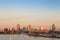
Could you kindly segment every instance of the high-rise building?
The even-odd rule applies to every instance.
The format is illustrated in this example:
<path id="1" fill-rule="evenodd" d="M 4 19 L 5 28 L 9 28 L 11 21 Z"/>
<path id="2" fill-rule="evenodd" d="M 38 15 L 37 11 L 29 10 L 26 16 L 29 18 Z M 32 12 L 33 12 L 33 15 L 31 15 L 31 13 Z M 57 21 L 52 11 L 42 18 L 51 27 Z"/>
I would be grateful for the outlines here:
<path id="1" fill-rule="evenodd" d="M 8 28 L 4 28 L 4 32 L 5 34 L 8 33 Z"/>
<path id="2" fill-rule="evenodd" d="M 11 32 L 14 33 L 15 32 L 15 28 L 13 27 Z"/>
<path id="3" fill-rule="evenodd" d="M 46 29 L 44 26 L 40 26 L 39 28 L 39 32 L 43 32 L 47 30 Z"/>
<path id="4" fill-rule="evenodd" d="M 55 28 L 55 24 L 52 24 L 52 29 L 53 31 L 57 28 Z"/>
<path id="5" fill-rule="evenodd" d="M 41 26 L 39 26 L 39 31 L 41 31 Z"/>
<path id="6" fill-rule="evenodd" d="M 17 24 L 17 30 L 20 30 L 20 26 L 21 25 Z"/>
<path id="7" fill-rule="evenodd" d="M 26 32 L 27 31 L 27 27 L 23 27 L 23 32 Z"/>
<path id="8" fill-rule="evenodd" d="M 21 33 L 20 25 L 18 23 L 17 26 L 17 33 Z"/>
<path id="9" fill-rule="evenodd" d="M 29 25 L 29 30 L 30 32 L 32 28 L 31 27 L 33 26 Z"/>

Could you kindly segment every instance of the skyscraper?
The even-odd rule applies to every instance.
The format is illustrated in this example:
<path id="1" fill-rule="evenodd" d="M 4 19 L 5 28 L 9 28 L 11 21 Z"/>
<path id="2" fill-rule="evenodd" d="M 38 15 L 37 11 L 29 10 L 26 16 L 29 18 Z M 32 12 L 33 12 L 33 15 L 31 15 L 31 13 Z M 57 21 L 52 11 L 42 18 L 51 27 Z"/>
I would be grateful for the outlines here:
<path id="1" fill-rule="evenodd" d="M 20 30 L 20 26 L 21 25 L 17 24 L 17 30 Z"/>
<path id="2" fill-rule="evenodd" d="M 21 33 L 20 26 L 21 25 L 17 24 L 17 33 Z"/>
<path id="3" fill-rule="evenodd" d="M 31 29 L 31 25 L 29 25 L 29 31 L 31 31 L 32 27 Z"/>
<path id="4" fill-rule="evenodd" d="M 55 28 L 55 24 L 52 24 L 52 31 L 55 31 L 56 27 Z"/>
<path id="5" fill-rule="evenodd" d="M 39 26 L 39 31 L 41 31 L 41 26 Z"/>

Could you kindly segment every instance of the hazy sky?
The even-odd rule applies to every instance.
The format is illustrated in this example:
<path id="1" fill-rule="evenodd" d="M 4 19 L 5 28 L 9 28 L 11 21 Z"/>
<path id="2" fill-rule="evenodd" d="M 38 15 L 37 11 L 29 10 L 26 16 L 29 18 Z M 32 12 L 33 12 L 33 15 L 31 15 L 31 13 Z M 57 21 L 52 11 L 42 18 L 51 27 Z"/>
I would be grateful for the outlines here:
<path id="1" fill-rule="evenodd" d="M 60 0 L 0 0 L 0 25 L 1 23 L 0 27 L 2 25 L 13 25 L 17 24 L 26 25 L 30 24 L 33 25 L 46 25 L 47 26 L 53 24 L 53 23 L 59 26 L 60 26 Z"/>

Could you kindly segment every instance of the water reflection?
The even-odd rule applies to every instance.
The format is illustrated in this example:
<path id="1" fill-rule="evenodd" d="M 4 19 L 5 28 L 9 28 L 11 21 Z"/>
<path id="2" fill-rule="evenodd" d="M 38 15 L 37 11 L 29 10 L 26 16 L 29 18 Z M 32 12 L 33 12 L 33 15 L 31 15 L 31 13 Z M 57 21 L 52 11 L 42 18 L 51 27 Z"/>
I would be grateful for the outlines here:
<path id="1" fill-rule="evenodd" d="M 12 40 L 12 35 L 10 35 L 10 40 Z"/>
<path id="2" fill-rule="evenodd" d="M 0 40 L 9 40 L 10 37 L 7 35 L 0 35 Z"/>
<path id="3" fill-rule="evenodd" d="M 28 36 L 23 34 L 19 35 L 0 35 L 0 40 L 60 40 L 60 39 L 55 38 L 51 38 L 39 37 Z"/>

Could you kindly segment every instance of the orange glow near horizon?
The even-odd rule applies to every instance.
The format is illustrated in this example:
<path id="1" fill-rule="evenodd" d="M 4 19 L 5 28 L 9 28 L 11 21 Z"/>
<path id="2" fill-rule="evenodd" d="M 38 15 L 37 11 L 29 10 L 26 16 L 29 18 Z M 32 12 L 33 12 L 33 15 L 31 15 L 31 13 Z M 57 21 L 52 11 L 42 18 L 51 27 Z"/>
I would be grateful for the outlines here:
<path id="1" fill-rule="evenodd" d="M 12 30 L 13 27 L 9 27 L 9 30 Z"/>
<path id="2" fill-rule="evenodd" d="M 40 30 L 44 30 L 47 29 L 43 26 L 40 26 L 39 29 Z"/>
<path id="3" fill-rule="evenodd" d="M 44 27 L 41 27 L 41 30 L 44 30 Z"/>

